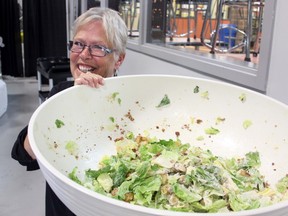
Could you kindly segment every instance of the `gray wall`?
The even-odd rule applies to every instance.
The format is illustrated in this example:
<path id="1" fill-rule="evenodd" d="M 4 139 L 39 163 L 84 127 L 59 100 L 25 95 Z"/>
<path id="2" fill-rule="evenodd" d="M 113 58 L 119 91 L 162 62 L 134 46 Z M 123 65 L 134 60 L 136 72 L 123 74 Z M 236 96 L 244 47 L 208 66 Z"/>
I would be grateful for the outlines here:
<path id="1" fill-rule="evenodd" d="M 277 0 L 277 8 L 275 13 L 276 17 L 273 36 L 273 41 L 271 53 L 270 63 L 269 76 L 267 84 L 267 95 L 268 95 L 287 104 L 288 104 L 288 57 L 287 59 L 288 53 L 288 33 L 287 22 L 288 0 Z"/>

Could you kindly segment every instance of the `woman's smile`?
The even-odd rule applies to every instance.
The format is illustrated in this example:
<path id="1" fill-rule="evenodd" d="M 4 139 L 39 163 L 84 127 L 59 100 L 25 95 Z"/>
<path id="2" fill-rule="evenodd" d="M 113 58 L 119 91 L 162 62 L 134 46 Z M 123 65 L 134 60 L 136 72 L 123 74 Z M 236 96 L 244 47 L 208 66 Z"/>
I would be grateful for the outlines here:
<path id="1" fill-rule="evenodd" d="M 90 72 L 92 73 L 95 69 L 96 71 L 96 68 L 86 65 L 80 64 L 78 66 L 78 70 L 80 70 L 80 71 L 85 73 Z"/>

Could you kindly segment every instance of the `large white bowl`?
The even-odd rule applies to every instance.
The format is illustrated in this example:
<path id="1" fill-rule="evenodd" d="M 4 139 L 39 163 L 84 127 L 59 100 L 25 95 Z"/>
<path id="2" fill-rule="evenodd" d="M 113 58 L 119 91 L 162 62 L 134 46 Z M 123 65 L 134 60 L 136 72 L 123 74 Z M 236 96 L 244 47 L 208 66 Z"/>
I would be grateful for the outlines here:
<path id="1" fill-rule="evenodd" d="M 153 215 L 190 216 L 203 215 L 199 213 L 184 213 L 152 209 L 134 205 L 106 197 L 81 186 L 69 179 L 67 175 L 75 166 L 79 166 L 79 174 L 90 168 L 95 169 L 102 156 L 115 153 L 113 140 L 121 136 L 126 132 L 131 131 L 135 134 L 149 131 L 150 135 L 165 139 L 176 138 L 175 132 L 180 132 L 180 139 L 184 142 L 210 149 L 214 154 L 226 157 L 241 156 L 250 151 L 259 150 L 262 162 L 261 171 L 272 186 L 288 172 L 288 107 L 283 104 L 256 92 L 224 83 L 192 78 L 176 76 L 148 75 L 107 78 L 105 86 L 98 89 L 90 88 L 86 86 L 76 86 L 63 91 L 43 103 L 34 113 L 29 123 L 29 138 L 33 149 L 45 178 L 60 199 L 74 212 L 79 216 L 104 215 L 142 216 Z M 209 216 L 242 216 L 258 215 L 271 216 L 288 215 L 288 202 L 284 201 L 273 206 L 253 210 L 231 213 L 210 213 Z M 72 156 L 64 147 L 70 140 L 78 143 L 79 151 Z M 221 130 L 219 134 L 212 136 L 205 135 L 204 128 L 215 127 Z M 156 108 L 166 93 L 171 102 L 168 106 Z M 66 124 L 60 128 L 56 128 L 55 122 L 57 118 Z M 191 118 L 202 119 L 202 124 L 191 124 Z M 243 122 L 250 120 L 252 125 L 245 129 Z M 218 117 L 226 119 L 219 124 L 214 125 Z M 131 114 L 135 121 L 133 121 L 127 117 L 127 113 Z M 205 136 L 201 142 L 196 138 L 200 136 Z M 195 86 L 199 86 L 199 92 L 194 92 Z M 111 117 L 115 118 L 115 123 L 111 122 Z"/>

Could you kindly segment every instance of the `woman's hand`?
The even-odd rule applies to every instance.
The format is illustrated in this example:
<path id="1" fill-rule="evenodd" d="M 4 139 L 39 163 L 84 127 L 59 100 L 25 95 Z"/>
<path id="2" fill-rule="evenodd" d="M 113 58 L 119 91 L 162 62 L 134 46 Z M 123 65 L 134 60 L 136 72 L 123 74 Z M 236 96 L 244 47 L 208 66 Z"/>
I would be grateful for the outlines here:
<path id="1" fill-rule="evenodd" d="M 102 76 L 88 72 L 86 73 L 82 73 L 79 77 L 75 79 L 74 84 L 75 85 L 87 85 L 94 88 L 97 88 L 104 85 L 104 78 Z"/>
<path id="2" fill-rule="evenodd" d="M 26 151 L 34 161 L 36 158 L 36 157 L 33 151 L 32 150 L 31 146 L 30 145 L 29 138 L 28 140 L 28 135 L 26 135 L 24 142 L 24 148 Z"/>

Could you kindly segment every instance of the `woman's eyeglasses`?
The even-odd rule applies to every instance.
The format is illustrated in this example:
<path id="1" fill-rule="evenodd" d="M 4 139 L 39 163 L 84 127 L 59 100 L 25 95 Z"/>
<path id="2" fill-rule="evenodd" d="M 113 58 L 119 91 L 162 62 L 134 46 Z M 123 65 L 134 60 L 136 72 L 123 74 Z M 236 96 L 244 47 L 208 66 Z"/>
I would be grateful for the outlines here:
<path id="1" fill-rule="evenodd" d="M 69 41 L 68 44 L 69 50 L 72 52 L 77 53 L 81 53 L 85 48 L 86 47 L 88 48 L 89 52 L 92 56 L 101 57 L 103 57 L 109 54 L 113 53 L 114 50 L 112 50 L 100 45 L 85 45 L 84 43 L 77 41 Z"/>

